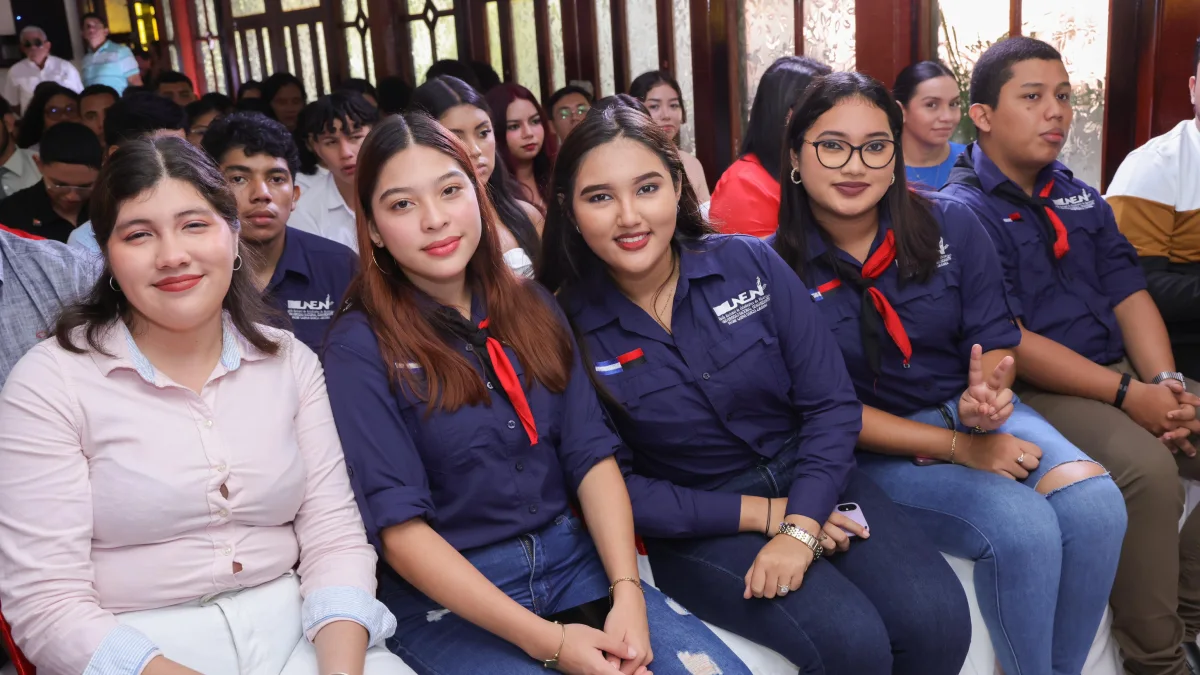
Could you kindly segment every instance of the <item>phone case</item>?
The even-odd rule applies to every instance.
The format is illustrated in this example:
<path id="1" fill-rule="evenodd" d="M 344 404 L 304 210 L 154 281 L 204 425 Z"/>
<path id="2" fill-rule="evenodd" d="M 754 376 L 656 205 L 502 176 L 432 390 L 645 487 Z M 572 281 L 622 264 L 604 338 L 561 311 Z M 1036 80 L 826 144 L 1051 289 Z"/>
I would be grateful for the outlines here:
<path id="1" fill-rule="evenodd" d="M 865 529 L 870 529 L 862 510 L 857 503 L 847 503 L 839 504 L 836 508 L 838 512 L 862 526 Z M 858 535 L 848 531 L 842 528 L 849 536 L 854 537 Z"/>

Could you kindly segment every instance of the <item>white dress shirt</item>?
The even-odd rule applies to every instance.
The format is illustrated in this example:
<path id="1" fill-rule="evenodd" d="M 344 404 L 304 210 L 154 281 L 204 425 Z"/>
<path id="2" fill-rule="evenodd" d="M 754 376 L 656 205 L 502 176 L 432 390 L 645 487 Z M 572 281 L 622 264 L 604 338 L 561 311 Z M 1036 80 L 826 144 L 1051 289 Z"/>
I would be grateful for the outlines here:
<path id="1" fill-rule="evenodd" d="M 345 203 L 331 173 L 327 173 L 322 176 L 311 177 L 307 191 L 303 188 L 295 209 L 288 221 L 289 226 L 341 243 L 357 251 L 358 243 L 355 213 Z"/>
<path id="2" fill-rule="evenodd" d="M 30 149 L 16 148 L 10 159 L 0 167 L 0 200 L 12 195 L 19 191 L 37 184 L 43 178 L 33 159 L 35 152 Z"/>
<path id="3" fill-rule="evenodd" d="M 22 114 L 26 114 L 28 105 L 36 88 L 40 83 L 50 81 L 55 82 L 78 93 L 83 89 L 82 81 L 79 72 L 71 62 L 49 54 L 42 69 L 27 58 L 21 60 L 9 70 L 2 94 L 13 106 L 19 106 Z"/>

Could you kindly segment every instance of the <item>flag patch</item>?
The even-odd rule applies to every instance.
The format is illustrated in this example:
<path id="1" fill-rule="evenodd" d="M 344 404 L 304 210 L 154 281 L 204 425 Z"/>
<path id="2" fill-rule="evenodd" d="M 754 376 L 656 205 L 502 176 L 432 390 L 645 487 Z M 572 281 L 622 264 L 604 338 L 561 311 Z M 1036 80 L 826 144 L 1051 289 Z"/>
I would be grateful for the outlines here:
<path id="1" fill-rule="evenodd" d="M 646 359 L 643 350 L 639 348 L 608 361 L 596 362 L 594 367 L 596 372 L 602 375 L 610 376 L 622 373 L 627 369 L 636 367 L 645 363 Z"/>

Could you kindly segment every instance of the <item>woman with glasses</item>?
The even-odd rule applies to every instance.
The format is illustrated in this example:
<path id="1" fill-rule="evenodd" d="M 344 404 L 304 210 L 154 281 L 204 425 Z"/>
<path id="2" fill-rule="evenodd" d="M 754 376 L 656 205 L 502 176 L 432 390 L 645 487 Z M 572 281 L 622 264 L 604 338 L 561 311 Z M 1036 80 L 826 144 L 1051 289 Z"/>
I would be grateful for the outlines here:
<path id="1" fill-rule="evenodd" d="M 702 166 L 696 157 L 679 147 L 682 125 L 687 122 L 687 111 L 684 105 L 682 91 L 677 81 L 667 71 L 657 70 L 641 74 L 630 84 L 630 94 L 642 102 L 653 119 L 663 130 L 676 146 L 681 160 L 684 165 L 687 178 L 696 194 L 697 200 L 702 204 L 710 200 L 710 194 Z"/>
<path id="2" fill-rule="evenodd" d="M 545 106 L 550 113 L 555 133 L 560 144 L 564 141 L 571 131 L 582 122 L 588 111 L 594 103 L 594 97 L 590 92 L 578 86 L 570 85 L 555 91 L 547 101 Z"/>
<path id="3" fill-rule="evenodd" d="M 18 147 L 35 150 L 45 130 L 62 122 L 81 122 L 79 107 L 79 94 L 57 83 L 47 82 L 37 86 L 27 110 L 23 111 L 18 134 Z"/>
<path id="4" fill-rule="evenodd" d="M 970 641 L 967 601 L 948 564 L 904 513 L 853 463 L 862 413 L 836 343 L 796 277 L 766 243 L 750 237 L 714 235 L 702 216 L 673 143 L 650 118 L 623 105 L 595 109 L 566 141 L 556 161 L 541 281 L 557 295 L 580 337 L 580 349 L 627 447 L 617 449 L 641 534 L 660 588 L 702 619 L 779 652 L 805 673 L 828 675 L 956 675 L 962 667 Z"/>
<path id="5" fill-rule="evenodd" d="M 981 223 L 968 206 L 936 194 L 924 196 L 908 189 L 900 137 L 904 118 L 884 85 L 860 73 L 837 73 L 815 79 L 794 110 L 785 139 L 790 159 L 779 179 L 784 186 L 775 249 L 799 277 L 834 333 L 863 407 L 857 464 L 920 524 L 943 552 L 974 560 L 978 600 L 1004 673 L 1035 675 L 1079 673 L 1083 667 L 1111 589 L 1126 523 L 1122 495 L 1104 470 L 1012 394 L 1013 350 L 1021 338 L 1004 286 L 999 260 Z"/>

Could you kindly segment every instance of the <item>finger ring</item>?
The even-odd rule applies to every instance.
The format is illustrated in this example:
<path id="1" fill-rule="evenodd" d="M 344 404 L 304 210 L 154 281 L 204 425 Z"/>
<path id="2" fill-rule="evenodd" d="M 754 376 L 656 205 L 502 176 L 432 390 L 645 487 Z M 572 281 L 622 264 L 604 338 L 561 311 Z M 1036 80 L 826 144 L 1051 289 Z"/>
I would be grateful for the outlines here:
<path id="1" fill-rule="evenodd" d="M 822 532 L 819 538 L 820 541 L 824 541 L 828 539 L 828 535 L 826 533 Z"/>
<path id="2" fill-rule="evenodd" d="M 1023 465 L 1023 463 L 1025 458 L 1025 454 L 1023 451 L 1020 456 L 1016 459 L 1016 463 L 1020 464 L 1018 465 Z"/>
<path id="3" fill-rule="evenodd" d="M 778 595 L 783 596 L 787 594 L 790 590 L 789 585 L 778 585 Z"/>

